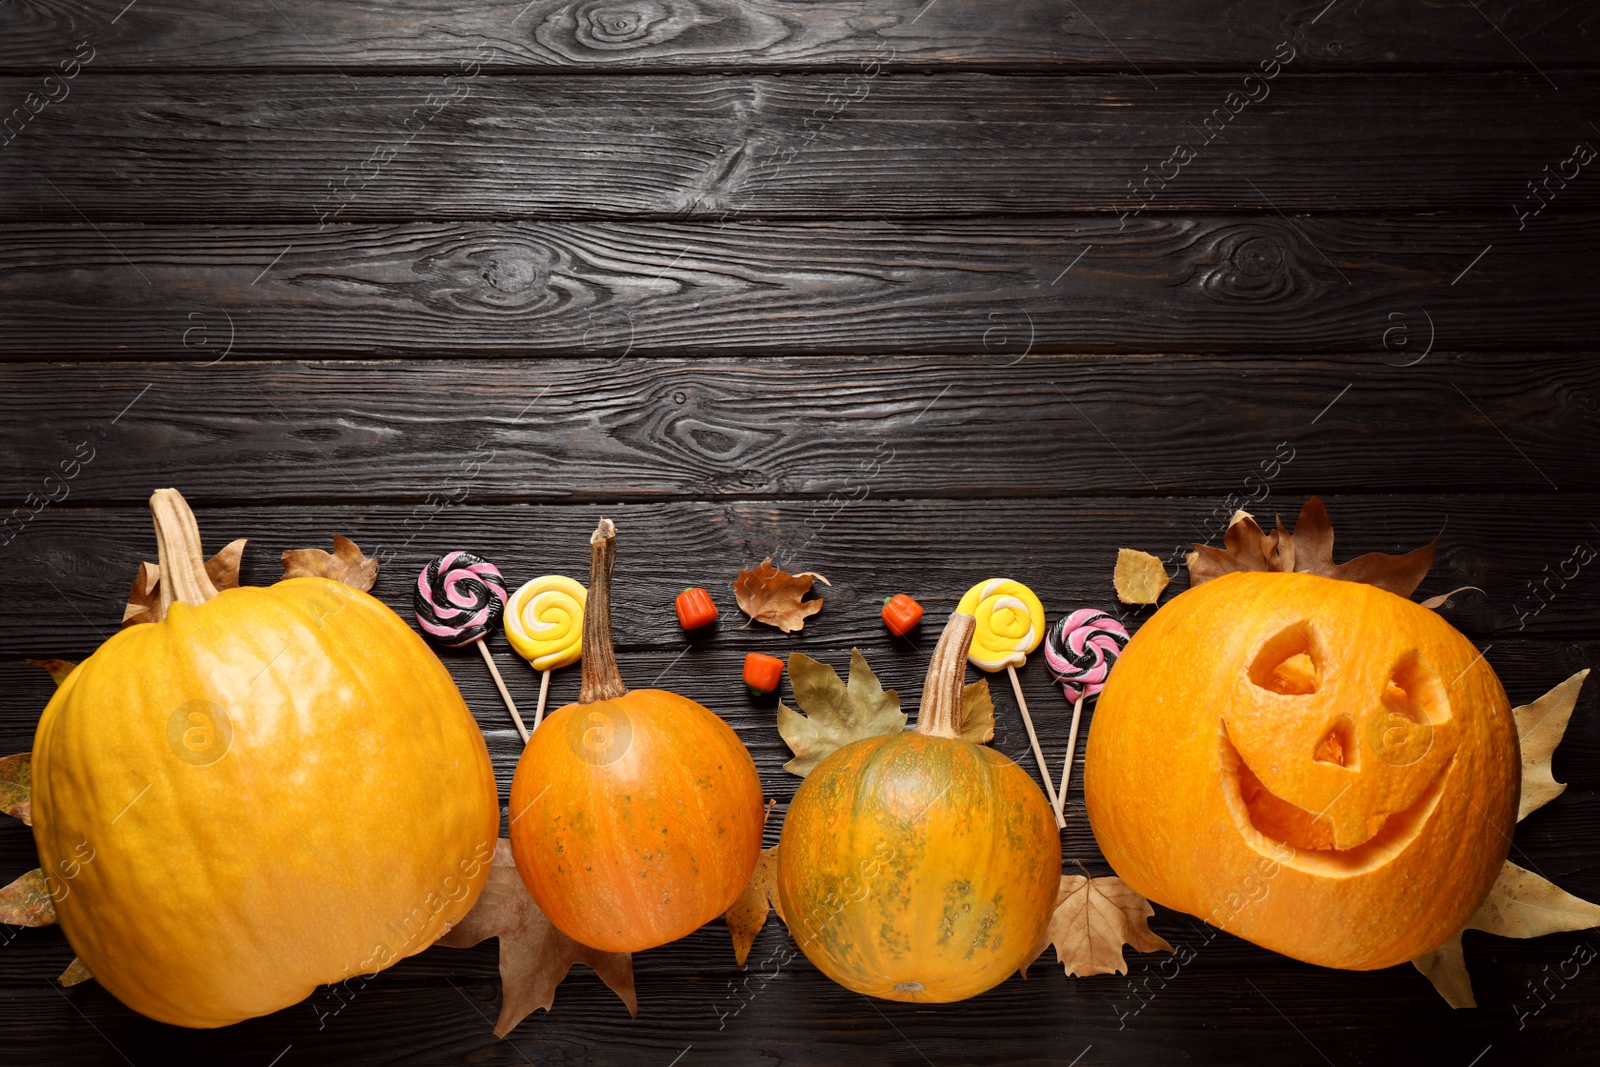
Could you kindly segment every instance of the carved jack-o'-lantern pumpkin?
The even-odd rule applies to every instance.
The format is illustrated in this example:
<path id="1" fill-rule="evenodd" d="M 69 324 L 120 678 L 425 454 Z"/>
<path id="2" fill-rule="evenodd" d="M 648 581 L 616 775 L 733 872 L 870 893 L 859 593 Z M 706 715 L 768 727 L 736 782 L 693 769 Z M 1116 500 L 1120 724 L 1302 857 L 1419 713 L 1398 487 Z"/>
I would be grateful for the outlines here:
<path id="1" fill-rule="evenodd" d="M 1509 703 L 1496 675 L 1469 641 L 1434 612 L 1379 588 L 1308 573 L 1230 573 L 1185 591 L 1158 611 L 1129 643 L 1099 700 L 1087 743 L 1085 789 L 1096 840 L 1120 876 L 1144 896 L 1284 954 L 1333 968 L 1370 969 L 1398 964 L 1431 951 L 1462 927 L 1487 894 L 1507 856 L 1518 809 L 1521 758 Z"/>

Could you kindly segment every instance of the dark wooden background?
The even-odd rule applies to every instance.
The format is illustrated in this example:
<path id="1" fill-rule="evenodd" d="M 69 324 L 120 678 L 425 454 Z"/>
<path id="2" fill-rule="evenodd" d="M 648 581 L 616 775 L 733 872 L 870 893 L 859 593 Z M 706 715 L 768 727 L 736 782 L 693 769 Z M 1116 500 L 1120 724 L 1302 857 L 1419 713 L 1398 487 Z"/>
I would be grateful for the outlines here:
<path id="1" fill-rule="evenodd" d="M 1596 360 L 1600 162 L 1572 170 L 1575 145 L 1600 146 L 1600 10 L 1570 2 L 953 0 L 775 3 L 726 0 L 258 0 L 5 0 L 0 14 L 0 315 L 0 500 L 26 514 L 37 493 L 58 497 L 0 549 L 10 609 L 0 616 L 0 753 L 26 750 L 52 683 L 22 657 L 84 658 L 114 629 L 137 562 L 154 554 L 144 500 L 156 486 L 178 485 L 196 506 L 210 547 L 247 535 L 246 582 L 272 582 L 279 552 L 347 534 L 387 560 L 376 592 L 404 612 L 406 579 L 449 546 L 485 551 L 514 579 L 585 569 L 587 533 L 601 514 L 620 525 L 616 626 L 625 676 L 680 690 L 722 712 L 753 751 L 780 816 L 794 789 L 770 706 L 741 695 L 742 654 L 802 650 L 841 667 L 856 644 L 913 705 L 934 630 L 891 641 L 875 616 L 884 594 L 912 591 L 940 618 L 973 581 L 1000 571 L 1032 584 L 1052 614 L 1114 602 L 1109 573 L 1119 545 L 1157 552 L 1216 536 L 1235 505 L 1293 514 L 1311 492 L 1326 498 L 1345 554 L 1413 548 L 1442 530 L 1439 562 L 1420 594 L 1477 584 L 1448 609 L 1523 703 L 1600 657 L 1600 562 L 1578 565 L 1600 542 L 1600 367 Z M 1589 1063 L 1600 1046 L 1600 967 L 1551 978 L 1600 933 L 1465 941 L 1480 1008 L 1452 1012 L 1412 967 L 1348 974 L 1297 964 L 1160 909 L 1152 923 L 1189 962 L 1130 954 L 1131 974 L 1070 981 L 1050 959 L 972 1002 L 938 1007 L 872 1002 L 829 983 L 801 959 L 741 990 L 722 923 L 637 958 L 638 1020 L 581 967 L 543 1012 L 497 1041 L 496 949 L 431 950 L 386 972 L 339 1011 L 331 995 L 221 1032 L 185 1032 L 136 1017 L 92 983 L 63 992 L 51 982 L 72 956 L 58 929 L 7 931 L 0 952 L 0 1056 L 6 1063 L 736 1064 Z M 1600 899 L 1600 709 L 1591 684 L 1555 763 L 1568 792 L 1519 826 L 1513 858 L 1579 895 Z M 728 581 L 766 553 L 834 579 L 826 608 L 798 635 L 737 627 Z M 480 661 L 446 656 L 486 732 L 504 790 L 520 748 Z M 688 583 L 711 586 L 728 614 L 715 634 L 686 643 L 669 602 Z M 1067 708 L 1035 662 L 1022 673 L 1049 753 L 1065 752 Z M 2 821 L 0 881 L 37 864 L 28 829 Z M 1064 852 L 1106 873 L 1074 790 Z M 1164 171 L 1180 143 L 1196 153 L 1141 211 L 1129 185 Z M 997 747 L 1026 762 L 1026 738 L 1003 686 Z M 751 971 L 772 969 L 788 941 L 775 921 L 756 942 Z M 536 677 L 497 644 L 517 695 L 531 703 Z M 91 447 L 94 457 L 65 487 L 45 477 Z M 1264 88 L 1245 76 L 1294 52 Z M 552 687 L 558 704 L 577 693 L 569 670 Z"/>

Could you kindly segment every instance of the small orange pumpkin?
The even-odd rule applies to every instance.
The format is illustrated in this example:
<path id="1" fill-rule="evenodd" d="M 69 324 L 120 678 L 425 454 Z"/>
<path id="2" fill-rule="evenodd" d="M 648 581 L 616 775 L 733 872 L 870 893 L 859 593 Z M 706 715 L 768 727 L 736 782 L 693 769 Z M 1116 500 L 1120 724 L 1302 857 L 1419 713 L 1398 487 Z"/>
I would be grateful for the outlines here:
<path id="1" fill-rule="evenodd" d="M 41 717 L 32 750 L 34 835 L 60 923 L 74 950 L 96 979 L 124 1004 L 154 1019 L 188 1027 L 218 1027 L 290 1006 L 323 985 L 370 974 L 426 948 L 471 909 L 487 878 L 500 823 L 496 783 L 482 736 L 446 669 L 404 621 L 368 594 L 324 578 L 296 577 L 267 588 L 215 589 L 205 572 L 195 519 L 179 493 L 168 488 L 152 496 L 160 557 L 163 617 L 117 632 L 63 681 Z"/>
<path id="2" fill-rule="evenodd" d="M 854 992 L 900 1001 L 949 1002 L 976 996 L 1014 974 L 1045 935 L 1059 885 L 1061 852 L 1053 811 L 1029 775 L 1001 753 L 961 739 L 959 727 L 964 671 L 976 621 L 971 614 L 952 613 L 930 663 L 916 728 L 854 741 L 825 758 L 800 785 L 786 817 L 779 850 L 778 889 L 789 929 L 809 959 L 830 978 Z"/>
<path id="3" fill-rule="evenodd" d="M 1085 790 L 1090 823 L 1104 854 L 1122 879 L 1143 895 L 1278 952 L 1324 966 L 1362 970 L 1391 966 L 1426 954 L 1461 928 L 1486 896 L 1508 854 L 1521 789 L 1518 741 L 1506 693 L 1479 651 L 1435 612 L 1374 586 L 1302 573 L 1236 572 L 1197 585 L 1163 606 L 1129 642 L 1098 701 L 1087 742 Z"/>
<path id="4" fill-rule="evenodd" d="M 608 952 L 637 952 L 681 938 L 727 910 L 743 890 L 759 857 L 764 816 L 760 781 L 752 758 L 733 730 L 709 709 L 681 695 L 654 689 L 628 691 L 617 670 L 611 635 L 609 594 L 616 528 L 605 518 L 591 539 L 591 577 L 584 615 L 582 686 L 579 700 L 554 712 L 535 730 L 519 762 L 511 791 L 510 838 L 516 865 L 535 902 L 557 928 L 580 943 Z"/>

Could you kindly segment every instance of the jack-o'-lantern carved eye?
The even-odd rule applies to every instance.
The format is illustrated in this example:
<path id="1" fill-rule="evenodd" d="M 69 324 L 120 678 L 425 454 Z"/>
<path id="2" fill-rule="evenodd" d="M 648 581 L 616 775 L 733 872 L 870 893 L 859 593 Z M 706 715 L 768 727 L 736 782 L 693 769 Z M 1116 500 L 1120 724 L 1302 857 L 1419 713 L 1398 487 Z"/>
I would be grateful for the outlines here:
<path id="1" fill-rule="evenodd" d="M 1319 690 L 1322 665 L 1321 655 L 1312 639 L 1309 624 L 1301 621 L 1286 628 L 1267 641 L 1258 652 L 1248 671 L 1251 682 L 1260 688 L 1282 695 L 1311 695 Z"/>

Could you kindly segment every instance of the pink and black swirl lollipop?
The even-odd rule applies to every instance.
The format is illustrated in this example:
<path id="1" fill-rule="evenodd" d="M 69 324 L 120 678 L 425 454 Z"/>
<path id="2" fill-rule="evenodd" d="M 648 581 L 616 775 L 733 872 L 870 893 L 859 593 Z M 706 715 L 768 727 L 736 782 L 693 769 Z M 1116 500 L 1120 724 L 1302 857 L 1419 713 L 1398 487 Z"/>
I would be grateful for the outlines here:
<path id="1" fill-rule="evenodd" d="M 414 592 L 414 610 L 419 627 L 433 640 L 448 647 L 462 647 L 473 643 L 479 649 L 522 736 L 528 736 L 516 706 L 484 641 L 504 612 L 508 597 L 507 585 L 498 567 L 481 557 L 464 551 L 456 550 L 434 559 L 420 572 Z"/>
<path id="2" fill-rule="evenodd" d="M 1048 670 L 1062 688 L 1067 700 L 1072 702 L 1098 694 L 1103 689 L 1110 671 L 1129 638 L 1127 631 L 1114 617 L 1095 609 L 1080 609 L 1058 620 L 1048 633 L 1044 648 L 1044 655 Z"/>
<path id="3" fill-rule="evenodd" d="M 492 563 L 476 555 L 457 550 L 434 559 L 420 572 L 414 594 L 414 608 L 419 626 L 434 640 L 449 647 L 460 647 L 485 638 L 503 613 L 508 597 L 507 586 L 499 569 Z"/>
<path id="4" fill-rule="evenodd" d="M 1074 707 L 1068 748 L 1057 798 L 1058 806 L 1065 804 L 1084 699 L 1099 694 L 1129 637 L 1123 625 L 1110 615 L 1095 609 L 1080 609 L 1058 620 L 1048 631 L 1044 645 L 1044 656 L 1048 670 Z"/>

